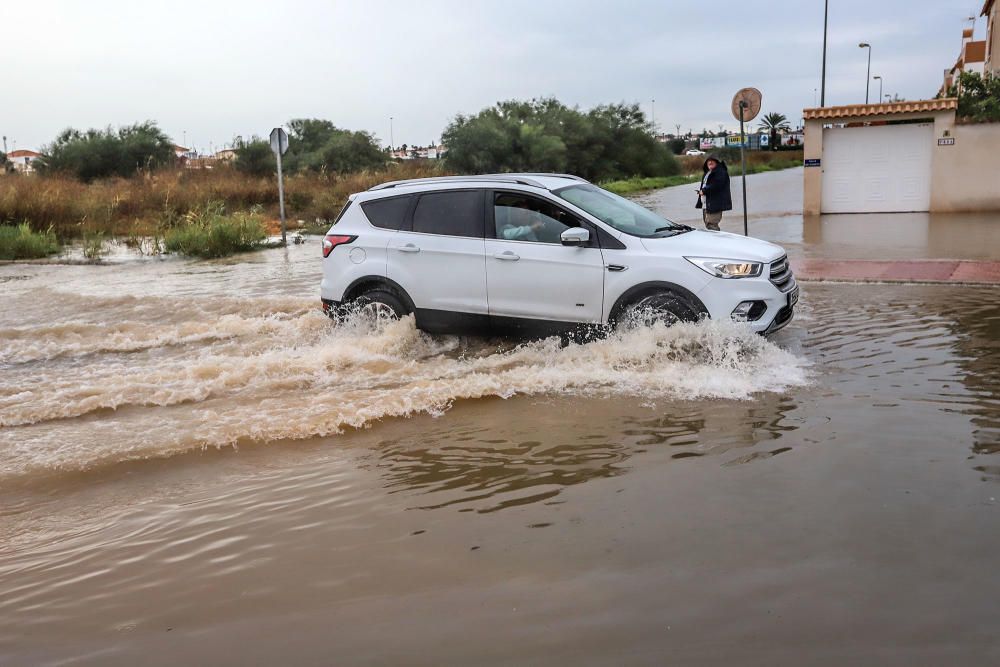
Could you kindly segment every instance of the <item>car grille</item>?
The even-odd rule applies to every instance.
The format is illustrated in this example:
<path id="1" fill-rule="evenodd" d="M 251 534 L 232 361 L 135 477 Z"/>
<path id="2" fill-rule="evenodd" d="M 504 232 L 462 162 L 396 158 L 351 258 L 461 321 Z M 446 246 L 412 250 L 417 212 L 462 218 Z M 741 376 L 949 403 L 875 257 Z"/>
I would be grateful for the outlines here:
<path id="1" fill-rule="evenodd" d="M 788 261 L 787 256 L 783 256 L 770 264 L 770 268 L 769 281 L 773 284 L 782 292 L 789 292 L 795 285 L 795 280 Z"/>

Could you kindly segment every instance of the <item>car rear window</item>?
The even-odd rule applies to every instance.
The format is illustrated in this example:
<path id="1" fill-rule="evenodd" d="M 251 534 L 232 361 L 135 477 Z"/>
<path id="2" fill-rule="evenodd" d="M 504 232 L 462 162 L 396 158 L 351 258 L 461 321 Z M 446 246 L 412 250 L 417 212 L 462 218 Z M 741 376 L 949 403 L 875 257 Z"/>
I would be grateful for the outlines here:
<path id="1" fill-rule="evenodd" d="M 397 230 L 401 229 L 404 223 L 406 214 L 412 201 L 412 196 L 402 196 L 370 201 L 361 204 L 362 209 L 368 219 L 374 226 L 385 229 Z"/>
<path id="2" fill-rule="evenodd" d="M 431 234 L 480 238 L 484 236 L 484 217 L 481 191 L 448 191 L 421 195 L 414 210 L 413 216 L 412 231 Z"/>

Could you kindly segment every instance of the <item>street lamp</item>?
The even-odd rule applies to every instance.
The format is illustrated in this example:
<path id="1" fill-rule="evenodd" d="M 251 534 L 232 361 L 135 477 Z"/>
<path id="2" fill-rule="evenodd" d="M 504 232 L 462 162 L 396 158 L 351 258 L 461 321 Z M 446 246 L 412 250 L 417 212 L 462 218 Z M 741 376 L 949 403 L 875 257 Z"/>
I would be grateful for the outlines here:
<path id="1" fill-rule="evenodd" d="M 870 76 L 871 53 L 871 45 L 868 43 L 860 43 L 859 48 L 868 48 L 868 67 L 866 77 L 866 104 L 870 103 L 869 102 L 869 94 L 870 82 L 871 74 Z"/>
<path id="2" fill-rule="evenodd" d="M 826 73 L 827 51 L 828 10 L 829 0 L 825 0 L 824 5 L 824 17 L 823 40 L 822 65 L 821 87 L 820 106 L 825 107 Z"/>
<path id="3" fill-rule="evenodd" d="M 883 96 L 882 89 L 883 91 L 883 83 L 881 75 L 877 75 L 872 77 L 873 80 L 878 80 L 879 82 L 879 98 L 877 99 L 881 100 Z"/>
<path id="4" fill-rule="evenodd" d="M 394 147 L 393 124 L 393 118 L 391 115 L 389 119 L 390 121 L 390 155 L 394 151 Z"/>

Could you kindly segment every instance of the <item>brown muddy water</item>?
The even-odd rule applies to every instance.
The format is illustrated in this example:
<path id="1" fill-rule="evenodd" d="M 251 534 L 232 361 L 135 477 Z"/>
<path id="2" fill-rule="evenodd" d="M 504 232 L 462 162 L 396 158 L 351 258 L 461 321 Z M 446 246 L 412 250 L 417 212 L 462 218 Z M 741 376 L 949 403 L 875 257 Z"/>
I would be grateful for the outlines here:
<path id="1" fill-rule="evenodd" d="M 0 324 L 0 665 L 348 664 L 998 664 L 1000 597 L 1000 289 L 919 286 L 805 285 L 798 319 L 769 341 L 721 324 L 648 330 L 564 349 L 551 341 L 524 344 L 420 334 L 406 320 L 375 331 L 356 324 L 336 328 L 317 311 L 318 242 L 215 263 L 149 259 L 106 266 L 2 266 Z"/>

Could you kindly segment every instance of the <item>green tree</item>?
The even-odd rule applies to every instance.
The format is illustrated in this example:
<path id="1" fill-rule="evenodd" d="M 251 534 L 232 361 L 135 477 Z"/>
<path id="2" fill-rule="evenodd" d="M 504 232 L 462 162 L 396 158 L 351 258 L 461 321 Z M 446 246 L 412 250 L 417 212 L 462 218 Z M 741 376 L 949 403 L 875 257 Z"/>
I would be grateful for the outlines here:
<path id="1" fill-rule="evenodd" d="M 158 167 L 175 164 L 175 155 L 172 141 L 151 120 L 113 130 L 110 126 L 103 130 L 91 129 L 84 132 L 70 128 L 59 134 L 55 141 L 42 149 L 42 157 L 35 161 L 35 167 L 45 173 L 61 172 L 71 174 L 84 181 L 113 176 L 129 177 L 141 170 L 152 170 Z"/>
<path id="2" fill-rule="evenodd" d="M 669 150 L 651 136 L 651 128 L 638 105 L 604 105 L 584 113 L 574 108 L 569 108 L 551 97 L 529 101 L 507 100 L 471 116 L 458 115 L 442 133 L 442 141 L 448 149 L 445 160 L 450 168 L 465 173 L 536 171 L 569 172 L 594 180 L 604 180 L 635 175 L 666 175 L 677 173 L 678 167 Z"/>
<path id="3" fill-rule="evenodd" d="M 1000 121 L 1000 76 L 990 76 L 984 77 L 975 72 L 963 72 L 960 78 L 960 88 L 953 86 L 948 95 L 959 98 L 957 115 L 961 118 L 981 122 L 995 122 Z"/>
<path id="4" fill-rule="evenodd" d="M 790 130 L 790 126 L 787 121 L 787 117 L 783 114 L 772 112 L 763 116 L 760 124 L 760 128 L 768 131 L 770 139 L 769 144 L 772 150 L 777 150 L 780 145 L 779 132 Z"/>
<path id="5" fill-rule="evenodd" d="M 289 134 L 289 149 L 282 162 L 290 172 L 301 170 L 324 171 L 344 173 L 378 168 L 385 165 L 387 157 L 370 133 L 359 131 L 351 131 L 338 128 L 329 121 L 318 119 L 294 119 L 288 122 Z"/>
<path id="6" fill-rule="evenodd" d="M 255 176 L 268 176 L 276 173 L 276 159 L 271 149 L 269 141 L 254 135 L 250 140 L 239 142 L 236 147 L 236 157 L 234 163 L 235 168 L 240 171 Z"/>

